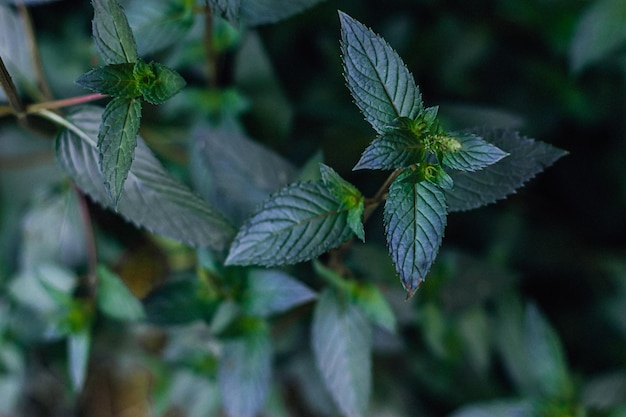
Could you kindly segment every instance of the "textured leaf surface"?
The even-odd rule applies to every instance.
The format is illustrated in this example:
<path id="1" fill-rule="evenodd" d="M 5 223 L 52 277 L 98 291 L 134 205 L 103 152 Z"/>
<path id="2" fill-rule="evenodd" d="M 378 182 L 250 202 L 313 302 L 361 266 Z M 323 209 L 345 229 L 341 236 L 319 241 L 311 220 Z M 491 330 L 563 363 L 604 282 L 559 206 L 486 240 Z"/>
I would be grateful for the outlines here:
<path id="1" fill-rule="evenodd" d="M 573 71 L 579 71 L 590 65 L 608 57 L 618 55 L 626 43 L 626 3 L 621 0 L 600 0 L 589 4 L 589 8 L 582 15 L 574 34 L 570 47 L 570 63 Z"/>
<path id="2" fill-rule="evenodd" d="M 257 212 L 242 226 L 231 247 L 226 263 L 233 265 L 244 265 L 255 264 L 267 266 L 290 264 L 306 261 L 318 256 L 330 249 L 338 246 L 352 236 L 352 232 L 347 223 L 347 209 L 340 209 L 340 204 L 322 183 L 297 183 L 284 188 L 264 202 Z"/>
<path id="3" fill-rule="evenodd" d="M 142 85 L 141 80 L 139 86 L 145 100 L 153 104 L 161 104 L 179 92 L 186 84 L 186 83 L 182 76 L 175 71 L 165 66 L 158 63 L 151 63 L 149 64 L 156 78 L 147 85 Z"/>
<path id="4" fill-rule="evenodd" d="M 117 206 L 123 190 L 134 156 L 141 115 L 141 101 L 137 99 L 126 99 L 116 98 L 108 103 L 104 111 L 98 137 L 99 162 L 104 178 L 104 184 L 115 206 Z"/>
<path id="5" fill-rule="evenodd" d="M 315 361 L 329 392 L 339 407 L 343 414 L 349 417 L 363 416 L 368 405 L 371 387 L 371 355 L 372 333 L 370 325 L 365 317 L 357 307 L 351 304 L 343 302 L 333 290 L 327 290 L 321 294 L 315 309 L 312 326 L 312 333 L 311 338 Z"/>
<path id="6" fill-rule="evenodd" d="M 118 276 L 103 266 L 98 267 L 98 279 L 97 304 L 100 310 L 110 317 L 118 320 L 129 321 L 138 320 L 144 318 L 145 314 L 141 302 L 132 294 L 130 290 Z"/>
<path id="7" fill-rule="evenodd" d="M 236 340 L 226 342 L 223 347 L 223 355 L 220 359 L 218 374 L 218 380 L 227 417 L 253 417 L 258 414 L 266 399 L 270 388 L 271 370 L 271 346 L 268 333 L 258 331 Z"/>
<path id="8" fill-rule="evenodd" d="M 342 33 L 342 49 L 345 77 L 349 88 L 356 103 L 368 122 L 380 133 L 398 117 L 407 117 L 414 119 L 423 107 L 420 92 L 412 76 L 399 56 L 384 40 L 360 23 L 344 13 L 340 12 L 339 16 L 341 21 Z"/>
<path id="9" fill-rule="evenodd" d="M 349 209 L 347 221 L 349 226 L 357 237 L 363 241 L 365 240 L 363 223 L 362 218 L 364 210 L 364 198 L 360 191 L 352 184 L 344 179 L 335 171 L 330 167 L 324 164 L 320 164 L 320 169 L 322 180 L 325 185 L 340 203 L 340 207 Z"/>
<path id="10" fill-rule="evenodd" d="M 155 1 L 132 0 L 126 7 L 126 14 L 130 25 L 136 38 L 137 49 L 139 56 L 145 56 L 162 50 L 175 44 L 183 39 L 193 25 L 194 17 L 192 7 L 194 2 L 177 0 Z"/>
<path id="11" fill-rule="evenodd" d="M 253 269 L 248 273 L 248 283 L 246 300 L 246 311 L 253 315 L 264 317 L 274 314 L 286 311 L 296 306 L 307 302 L 315 298 L 316 294 L 309 288 L 292 277 L 281 271 L 275 270 Z"/>
<path id="12" fill-rule="evenodd" d="M 365 150 L 353 170 L 366 169 L 381 169 L 386 170 L 406 167 L 412 164 L 420 162 L 425 152 L 424 146 L 418 142 L 416 138 L 409 134 L 396 131 L 392 131 L 381 135 L 374 140 Z"/>
<path id="13" fill-rule="evenodd" d="M 96 92 L 122 98 L 134 98 L 140 96 L 139 85 L 133 74 L 134 64 L 125 63 L 127 64 L 111 64 L 106 66 L 93 69 L 79 77 L 76 82 L 83 87 Z"/>
<path id="14" fill-rule="evenodd" d="M 276 192 L 296 176 L 296 170 L 289 162 L 273 151 L 249 139 L 240 133 L 211 128 L 205 125 L 200 125 L 194 130 L 191 157 L 192 168 L 191 172 L 193 184 L 198 191 L 219 210 L 227 215 L 235 224 L 240 225 L 253 213 L 255 208 L 272 193 Z"/>
<path id="15" fill-rule="evenodd" d="M 424 181 L 417 183 L 408 180 L 410 173 L 404 172 L 391 185 L 384 209 L 384 219 L 386 236 L 391 255 L 404 287 L 411 295 L 425 277 L 435 259 L 442 240 L 446 223 L 446 203 L 443 191 L 433 184 Z"/>
<path id="16" fill-rule="evenodd" d="M 455 211 L 470 210 L 500 200 L 513 193 L 530 179 L 568 153 L 545 143 L 524 137 L 513 131 L 489 128 L 481 128 L 471 132 L 483 138 L 509 154 L 510 155 L 495 164 L 476 172 L 451 172 L 450 174 L 454 182 L 454 189 L 446 192 L 446 198 L 450 212 Z"/>
<path id="17" fill-rule="evenodd" d="M 107 64 L 113 64 L 134 63 L 138 59 L 135 39 L 122 7 L 116 0 L 92 0 L 92 4 L 94 9 L 94 18 L 92 24 L 93 35 L 98 51 Z"/>
<path id="18" fill-rule="evenodd" d="M 224 249 L 230 242 L 235 232 L 232 226 L 214 209 L 167 173 L 142 140 L 139 137 L 135 157 L 127 180 L 124 185 L 125 195 L 118 205 L 118 213 L 126 219 L 155 233 L 196 246 L 207 246 L 217 250 Z M 103 177 L 98 167 L 98 155 L 95 147 L 87 143 L 89 139 L 94 142 L 98 132 L 102 109 L 96 107 L 86 106 L 78 109 L 67 117 L 73 129 L 62 131 L 57 139 L 56 151 L 58 160 L 61 165 L 82 190 L 103 206 L 113 208 L 112 204 L 103 184 Z"/>
<path id="19" fill-rule="evenodd" d="M 469 134 L 453 135 L 453 137 L 459 141 L 461 145 L 460 149 L 444 153 L 443 164 L 451 168 L 462 171 L 476 171 L 495 163 L 507 156 L 507 153 L 490 143 L 475 135 Z"/>

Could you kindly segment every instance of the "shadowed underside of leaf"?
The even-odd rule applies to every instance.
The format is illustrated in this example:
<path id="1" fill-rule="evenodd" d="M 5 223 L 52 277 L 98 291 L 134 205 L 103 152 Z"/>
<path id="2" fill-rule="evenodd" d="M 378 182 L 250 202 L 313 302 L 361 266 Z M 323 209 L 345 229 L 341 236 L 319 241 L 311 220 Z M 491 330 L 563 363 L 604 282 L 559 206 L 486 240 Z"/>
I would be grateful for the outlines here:
<path id="1" fill-rule="evenodd" d="M 412 76 L 397 53 L 380 37 L 359 22 L 340 11 L 339 15 L 342 28 L 342 48 L 345 77 L 349 88 L 356 103 L 367 120 L 378 133 L 382 133 L 391 123 L 399 117 L 407 117 L 414 119 L 423 107 L 421 96 Z"/>
<path id="2" fill-rule="evenodd" d="M 384 209 L 385 232 L 391 255 L 404 287 L 411 295 L 425 277 L 435 259 L 443 238 L 444 230 L 446 223 L 446 203 L 444 193 L 439 187 L 427 182 L 414 183 L 408 180 L 410 173 L 404 172 L 391 185 Z"/>
<path id="3" fill-rule="evenodd" d="M 240 3 L 240 15 L 242 23 L 249 26 L 254 26 L 264 24 L 277 22 L 302 12 L 307 9 L 325 0 L 236 0 L 237 3 Z"/>
<path id="4" fill-rule="evenodd" d="M 233 227 L 217 212 L 201 199 L 167 173 L 142 140 L 138 138 L 137 146 L 129 175 L 124 185 L 124 198 L 120 200 L 117 208 L 118 214 L 138 226 L 142 226 L 152 232 L 196 246 L 207 246 L 217 250 L 222 250 L 230 243 L 235 233 Z M 81 189 L 97 202 L 108 208 L 114 207 L 103 184 L 103 177 L 98 167 L 98 154 L 96 149 L 88 144 L 83 136 L 95 142 L 103 109 L 90 106 L 77 108 L 68 118 L 73 130 L 63 130 L 57 138 L 56 151 L 58 161 Z"/>
<path id="5" fill-rule="evenodd" d="M 94 9 L 94 18 L 92 24 L 93 35 L 98 50 L 101 55 L 107 64 L 113 64 L 134 63 L 138 59 L 135 39 L 122 7 L 116 0 L 92 0 L 92 4 Z"/>
<path id="6" fill-rule="evenodd" d="M 368 405 L 371 386 L 371 342 L 372 334 L 371 327 L 364 315 L 356 306 L 343 302 L 333 290 L 326 290 L 320 297 L 316 306 L 313 320 L 311 340 L 316 363 L 329 392 L 339 407 L 343 414 L 349 417 L 363 416 Z"/>
<path id="7" fill-rule="evenodd" d="M 107 105 L 103 114 L 98 136 L 99 163 L 104 179 L 104 184 L 114 205 L 116 207 L 122 195 L 124 187 L 134 156 L 141 115 L 141 101 L 137 99 L 129 99 L 115 98 Z"/>
<path id="8" fill-rule="evenodd" d="M 522 186 L 530 179 L 560 158 L 568 153 L 548 144 L 524 137 L 513 131 L 490 128 L 480 128 L 469 132 L 481 137 L 509 154 L 509 156 L 494 164 L 475 172 L 465 172 L 455 171 L 449 172 L 454 182 L 454 188 L 446 193 L 446 198 L 450 212 L 474 209 L 504 198 Z"/>
<path id="9" fill-rule="evenodd" d="M 340 209 L 340 204 L 326 187 L 320 183 L 296 183 L 285 188 L 269 198 L 249 220 L 242 226 L 231 247 L 226 264 L 237 265 L 247 265 L 254 264 L 268 266 L 292 264 L 309 260 L 318 256 L 330 249 L 338 246 L 352 236 L 352 232 L 347 222 L 348 209 Z"/>

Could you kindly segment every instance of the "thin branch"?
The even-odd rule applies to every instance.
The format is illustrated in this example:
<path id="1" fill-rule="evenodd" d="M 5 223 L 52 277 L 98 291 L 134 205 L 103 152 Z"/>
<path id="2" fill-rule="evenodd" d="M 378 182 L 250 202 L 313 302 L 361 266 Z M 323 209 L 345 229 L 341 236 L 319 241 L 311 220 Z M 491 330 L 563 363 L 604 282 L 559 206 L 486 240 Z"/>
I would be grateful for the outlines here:
<path id="1" fill-rule="evenodd" d="M 207 0 L 204 12 L 204 42 L 206 54 L 206 67 L 209 86 L 212 88 L 217 88 L 217 55 L 213 43 L 213 12 Z"/>
<path id="2" fill-rule="evenodd" d="M 35 113 L 35 114 L 44 109 L 54 109 L 76 105 L 90 102 L 100 100 L 109 96 L 98 93 L 95 93 L 82 96 L 45 102 L 37 103 L 27 106 L 26 112 L 30 114 Z"/>
<path id="3" fill-rule="evenodd" d="M 25 6 L 23 2 L 18 2 L 18 9 L 24 24 L 26 39 L 28 44 L 32 62 L 34 67 L 35 76 L 37 81 L 37 86 L 40 94 L 43 99 L 48 101 L 53 100 L 53 96 L 45 75 L 37 41 L 34 30 L 32 19 L 27 7 Z"/>
<path id="4" fill-rule="evenodd" d="M 377 192 L 372 198 L 366 199 L 365 203 L 365 207 L 363 217 L 363 223 L 365 223 L 381 203 L 386 199 L 388 192 L 389 188 L 392 183 L 398 176 L 402 171 L 402 169 L 397 169 L 393 171 L 381 186 Z"/>
<path id="5" fill-rule="evenodd" d="M 14 114 L 21 120 L 25 120 L 26 116 L 26 109 L 22 101 L 19 96 L 17 89 L 1 57 L 0 58 L 0 85 L 4 90 L 9 104 L 12 109 Z"/>

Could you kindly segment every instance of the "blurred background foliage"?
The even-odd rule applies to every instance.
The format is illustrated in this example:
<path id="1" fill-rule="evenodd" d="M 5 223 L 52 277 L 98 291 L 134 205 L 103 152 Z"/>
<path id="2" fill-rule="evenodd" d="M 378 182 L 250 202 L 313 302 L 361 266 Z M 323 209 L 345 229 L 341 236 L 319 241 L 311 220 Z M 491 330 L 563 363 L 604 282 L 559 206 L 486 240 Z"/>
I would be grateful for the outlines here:
<path id="1" fill-rule="evenodd" d="M 378 286 L 395 315 L 393 319 L 377 310 L 380 325 L 374 332 L 373 391 L 368 416 L 626 416 L 626 99 L 626 3 L 622 0 L 389 0 L 328 0 L 296 16 L 274 24 L 239 31 L 220 19 L 214 19 L 212 52 L 220 61 L 207 82 L 202 17 L 180 13 L 165 45 L 155 32 L 138 33 L 143 22 L 159 14 L 158 6 L 138 1 L 125 3 L 143 56 L 156 58 L 182 72 L 190 86 L 161 108 L 147 107 L 140 132 L 170 172 L 216 202 L 237 223 L 245 213 L 235 198 L 223 197 L 232 183 L 245 190 L 248 177 L 214 178 L 197 166 L 188 150 L 199 131 L 226 126 L 281 154 L 290 176 L 321 158 L 370 197 L 385 179 L 384 173 L 350 171 L 374 135 L 352 102 L 341 73 L 338 8 L 379 32 L 405 61 L 422 90 L 425 105 L 436 105 L 449 128 L 488 125 L 509 128 L 569 151 L 568 155 L 507 200 L 469 213 L 451 213 L 439 261 L 413 299 L 406 301 L 386 252 L 379 212 L 366 226 L 367 245 L 355 245 L 347 261 L 355 275 Z M 238 308 L 251 309 L 266 318 L 263 304 L 249 299 L 247 276 L 237 269 L 225 270 L 209 255 L 140 231 L 86 200 L 95 222 L 99 262 L 121 277 L 132 296 L 112 279 L 97 301 L 103 314 L 93 318 L 77 287 L 87 257 L 79 201 L 55 163 L 49 137 L 20 131 L 8 117 L 0 124 L 0 215 L 2 219 L 0 273 L 0 416 L 61 416 L 72 412 L 92 416 L 218 416 L 221 400 L 216 382 L 220 349 L 244 350 L 228 337 L 242 326 L 264 340 L 268 323 L 273 342 L 273 381 L 263 416 L 337 416 L 314 370 L 306 344 L 311 312 L 310 303 L 273 316 L 268 321 L 232 324 Z M 96 63 L 90 27 L 92 12 L 89 2 L 64 0 L 36 5 L 31 11 L 44 68 L 55 98 L 85 94 L 73 81 Z M 301 264 L 286 271 L 317 291 L 324 286 L 310 266 Z M 93 339 L 88 365 L 79 358 L 86 337 Z M 142 321 L 141 306 L 131 305 L 135 296 L 142 300 L 149 322 L 171 326 L 166 329 Z M 80 382 L 81 366 L 88 366 L 81 395 L 70 388 Z M 216 287 L 228 303 L 214 304 Z M 239 169 L 254 163 L 242 154 Z M 170 6 L 185 2 L 155 1 L 155 5 Z M 180 300 L 163 295 L 173 288 Z M 92 319 L 94 332 L 83 332 Z"/>

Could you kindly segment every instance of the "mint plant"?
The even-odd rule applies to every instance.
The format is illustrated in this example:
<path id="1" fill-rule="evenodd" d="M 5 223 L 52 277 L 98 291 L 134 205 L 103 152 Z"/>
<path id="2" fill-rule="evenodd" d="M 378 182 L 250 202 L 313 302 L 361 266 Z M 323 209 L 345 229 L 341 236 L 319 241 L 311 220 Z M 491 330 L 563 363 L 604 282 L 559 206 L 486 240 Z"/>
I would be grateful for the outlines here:
<path id="1" fill-rule="evenodd" d="M 54 100 L 41 70 L 27 56 L 23 37 L 5 45 L 6 31 L 27 34 L 28 9 L 19 1 L 0 2 L 0 52 L 1 116 L 14 115 L 20 126 L 0 127 L 1 136 L 27 141 L 33 128 L 51 137 L 49 124 L 41 128 L 38 122 L 53 123 L 55 167 L 61 170 L 44 194 L 36 198 L 18 228 L 22 249 L 15 265 L 1 257 L 0 272 L 11 271 L 11 277 L 0 279 L 0 398 L 4 393 L 4 371 L 17 381 L 24 379 L 26 355 L 15 354 L 16 345 L 64 343 L 71 412 L 89 396 L 101 357 L 123 352 L 125 369 L 149 368 L 155 415 L 182 412 L 194 416 L 225 414 L 229 417 L 253 417 L 274 406 L 266 415 L 293 415 L 277 397 L 296 388 L 275 386 L 297 380 L 312 392 L 309 407 L 330 407 L 319 415 L 366 416 L 377 381 L 373 379 L 376 337 L 394 342 L 402 335 L 398 302 L 405 295 L 385 291 L 396 287 L 410 299 L 430 274 L 434 286 L 402 308 L 415 308 L 426 348 L 436 352 L 436 367 L 454 350 L 466 349 L 481 361 L 498 348 L 525 393 L 546 402 L 575 401 L 570 376 L 554 333 L 535 307 L 530 307 L 525 321 L 494 294 L 488 300 L 498 306 L 495 318 L 488 315 L 485 298 L 474 300 L 459 323 L 477 330 L 445 333 L 444 324 L 454 320 L 433 295 L 467 268 L 450 272 L 450 254 L 437 264 L 449 213 L 474 209 L 503 199 L 567 153 L 556 147 L 525 137 L 512 130 L 486 127 L 450 130 L 436 105 L 426 105 L 415 79 L 397 52 L 379 35 L 343 12 L 339 12 L 341 57 L 347 92 L 373 130 L 370 143 L 351 162 L 354 170 L 387 171 L 387 176 L 370 197 L 317 153 L 300 169 L 275 151 L 249 138 L 240 117 L 250 106 L 252 93 L 224 81 L 220 72 L 246 73 L 238 67 L 249 51 L 234 65 L 228 59 L 247 41 L 258 54 L 261 47 L 251 28 L 285 19 L 320 2 L 316 0 L 156 0 L 149 4 L 139 1 L 93 0 L 92 39 L 104 64 L 70 80 L 96 94 Z M 380 208 L 387 248 L 382 257 L 368 235 L 369 223 Z M 490 337 L 490 320 L 498 321 L 498 337 L 509 332 L 525 342 L 526 356 Z M 183 139 L 164 152 L 154 130 Z M 109 230 L 109 216 L 126 220 L 119 235 Z M 18 401 L 8 401 L 0 414 L 11 414 Z M 129 244 L 120 235 L 143 228 Z M 478 275 L 503 278 L 480 265 Z M 545 377 L 537 360 L 556 370 Z M 382 281 L 398 274 L 402 285 Z M 105 107 L 87 103 L 107 99 Z M 259 65 L 250 65 L 249 74 L 261 70 Z M 529 363 L 530 377 L 519 363 Z M 4 317 L 17 318 L 14 327 Z"/>
<path id="2" fill-rule="evenodd" d="M 324 164 L 321 168 L 322 182 L 290 185 L 269 198 L 241 228 L 230 249 L 226 264 L 275 266 L 310 260 L 340 245 L 354 235 L 365 241 L 362 220 L 364 211 L 373 209 L 384 200 L 384 223 L 390 254 L 409 298 L 425 278 L 435 259 L 443 238 L 448 208 L 447 199 L 460 200 L 461 209 L 473 208 L 505 197 L 543 168 L 564 155 L 563 151 L 544 144 L 521 138 L 516 133 L 491 131 L 477 132 L 446 132 L 437 118 L 438 108 L 424 106 L 418 86 L 399 56 L 383 39 L 349 16 L 340 12 L 343 60 L 346 82 L 356 104 L 378 135 L 362 154 L 354 169 L 371 169 L 394 170 L 375 198 L 365 199 L 357 189 Z M 516 149 L 524 147 L 527 153 L 522 157 L 515 157 L 511 167 L 522 159 L 526 161 L 514 175 L 504 174 L 504 179 L 493 180 L 498 171 L 490 168 L 509 155 L 504 149 Z M 489 142 L 489 137 L 498 135 L 501 148 Z"/>

